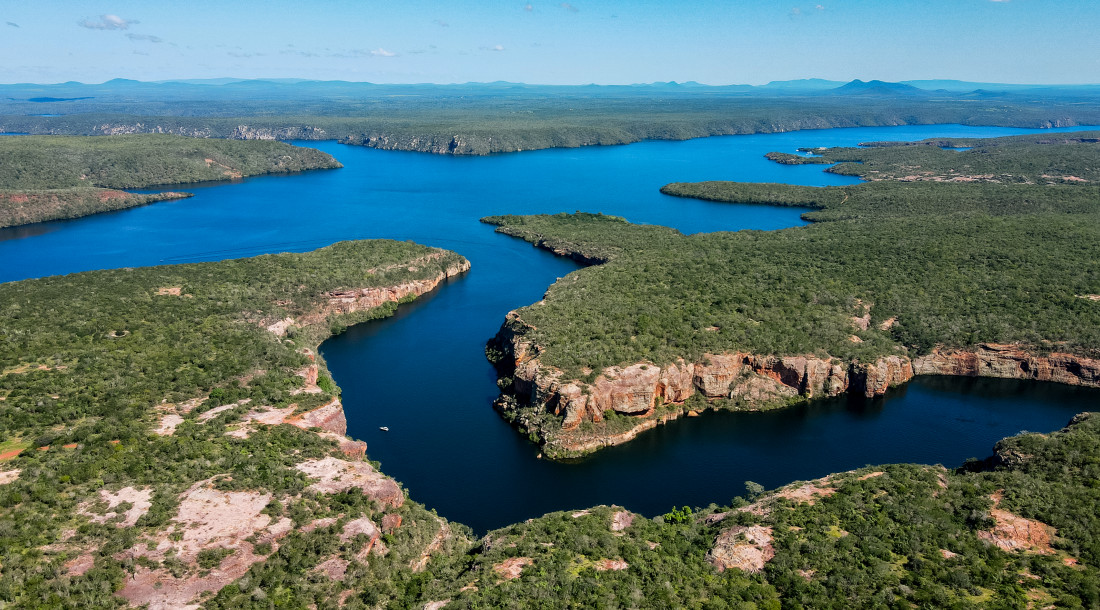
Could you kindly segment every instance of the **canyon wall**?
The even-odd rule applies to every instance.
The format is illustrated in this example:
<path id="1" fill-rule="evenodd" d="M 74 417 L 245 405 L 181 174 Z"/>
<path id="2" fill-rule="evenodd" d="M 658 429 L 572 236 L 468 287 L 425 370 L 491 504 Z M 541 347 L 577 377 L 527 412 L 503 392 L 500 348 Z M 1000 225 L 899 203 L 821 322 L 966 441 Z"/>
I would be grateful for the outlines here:
<path id="1" fill-rule="evenodd" d="M 830 397 L 853 391 L 869 398 L 883 395 L 889 388 L 909 381 L 915 375 L 955 375 L 1026 379 L 1100 388 L 1100 360 L 1063 353 L 1036 354 L 1014 345 L 981 344 L 965 349 L 938 349 L 914 359 L 904 355 L 885 356 L 868 363 L 812 355 L 778 356 L 736 352 L 705 355 L 693 363 L 682 359 L 660 366 L 648 362 L 603 369 L 590 383 L 566 378 L 562 371 L 540 361 L 542 348 L 527 337 L 531 328 L 513 310 L 494 340 L 494 348 L 503 354 L 503 375 L 512 377 L 511 393 L 498 402 L 498 408 L 533 407 L 561 417 L 560 430 L 538 430 L 544 441 L 569 456 L 628 441 L 639 432 L 679 416 L 683 410 L 657 414 L 658 407 L 681 404 L 696 393 L 709 400 L 730 399 L 748 408 L 766 408 L 812 398 Z M 578 430 L 583 422 L 601 423 L 611 413 L 637 417 L 637 423 L 629 430 L 604 433 Z"/>

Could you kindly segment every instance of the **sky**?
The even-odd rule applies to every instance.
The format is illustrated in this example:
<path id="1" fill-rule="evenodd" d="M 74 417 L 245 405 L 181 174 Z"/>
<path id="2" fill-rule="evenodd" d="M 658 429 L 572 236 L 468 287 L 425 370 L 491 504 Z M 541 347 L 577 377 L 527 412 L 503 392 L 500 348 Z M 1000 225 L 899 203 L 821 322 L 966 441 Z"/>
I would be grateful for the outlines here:
<path id="1" fill-rule="evenodd" d="M 209 78 L 299 78 L 390 83 L 507 81 L 546 84 L 622 84 L 670 81 L 712 84 L 763 84 L 770 81 L 806 78 L 879 80 L 952 79 L 999 83 L 1071 84 L 1100 82 L 1100 0 L 739 0 L 621 1 L 343 0 L 281 1 L 234 0 L 169 2 L 150 0 L 0 0 L 0 83 L 102 82 L 114 78 L 149 80 Z"/>

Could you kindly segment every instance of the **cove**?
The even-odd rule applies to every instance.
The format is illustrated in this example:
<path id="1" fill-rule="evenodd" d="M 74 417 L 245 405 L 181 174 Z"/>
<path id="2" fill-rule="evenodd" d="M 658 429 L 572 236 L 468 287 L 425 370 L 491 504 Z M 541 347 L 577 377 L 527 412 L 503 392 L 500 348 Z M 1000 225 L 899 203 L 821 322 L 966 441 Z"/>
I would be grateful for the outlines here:
<path id="1" fill-rule="evenodd" d="M 225 259 L 277 251 L 307 251 L 339 240 L 383 237 L 410 240 L 455 250 L 470 259 L 474 269 L 384 320 L 361 325 L 326 342 L 321 349 L 343 394 L 351 436 L 368 441 L 368 455 L 409 488 L 412 497 L 445 516 L 483 531 L 552 511 L 612 502 L 651 516 L 678 505 L 729 501 L 749 479 L 769 487 L 868 464 L 899 461 L 956 465 L 969 457 L 985 457 L 996 440 L 1024 429 L 1045 431 L 1061 427 L 1073 414 L 1096 404 L 1097 392 L 1044 384 L 957 379 L 920 379 L 877 402 L 836 400 L 768 413 L 713 414 L 675 422 L 577 463 L 554 463 L 536 459 L 537 449 L 505 424 L 489 406 L 497 394 L 494 372 L 482 352 L 509 310 L 537 301 L 554 280 L 576 269 L 576 264 L 497 233 L 476 221 L 484 215 L 598 211 L 677 228 L 684 232 L 783 228 L 802 224 L 798 209 L 722 204 L 666 197 L 656 190 L 667 182 L 717 179 L 821 185 L 853 183 L 854 179 L 823 173 L 820 166 L 780 166 L 762 158 L 771 150 L 793 152 L 801 146 L 849 146 L 872 140 L 913 140 L 931 137 L 1011 135 L 1029 130 L 938 125 L 825 130 L 575 149 L 556 149 L 486 157 L 447 157 L 349 147 L 330 142 L 305 143 L 334 154 L 345 169 L 187 187 L 196 197 L 84 218 L 0 231 L 0 281 L 93 269 Z"/>

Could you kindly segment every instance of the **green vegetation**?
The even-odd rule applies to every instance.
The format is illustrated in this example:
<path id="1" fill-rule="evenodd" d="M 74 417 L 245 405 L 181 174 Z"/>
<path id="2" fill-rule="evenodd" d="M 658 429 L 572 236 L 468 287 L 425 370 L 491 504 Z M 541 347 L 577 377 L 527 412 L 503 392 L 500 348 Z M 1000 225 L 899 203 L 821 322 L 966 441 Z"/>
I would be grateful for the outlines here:
<path id="1" fill-rule="evenodd" d="M 159 87 L 141 100 L 137 92 L 113 93 L 108 83 L 90 99 L 50 103 L 50 110 L 63 116 L 41 117 L 42 104 L 10 101 L 6 115 L 0 117 L 0 131 L 39 134 L 96 135 L 112 133 L 170 133 L 204 138 L 337 140 L 379 148 L 463 155 L 474 155 L 558 147 L 621 144 L 648 139 L 677 140 L 709 136 L 845 127 L 951 123 L 1029 127 L 1100 124 L 1100 109 L 1091 95 L 1053 89 L 992 98 L 944 93 L 933 96 L 854 96 L 825 93 L 792 95 L 776 91 L 747 91 L 736 88 L 616 87 L 541 87 L 510 84 L 437 86 L 373 86 L 353 83 L 287 86 L 256 82 L 228 100 L 217 87 L 192 88 L 190 97 L 167 99 L 168 87 Z"/>
<path id="2" fill-rule="evenodd" d="M 785 164 L 839 164 L 826 171 L 874 180 L 975 182 L 1031 184 L 1096 183 L 1100 180 L 1100 165 L 1080 159 L 1081 154 L 1091 160 L 1092 151 L 1100 140 L 1100 132 L 1078 132 L 1065 134 L 1039 134 L 986 139 L 975 138 L 931 139 L 915 142 L 872 142 L 856 148 L 800 149 L 805 152 L 818 154 L 810 157 L 773 152 L 766 155 L 771 160 Z"/>
<path id="3" fill-rule="evenodd" d="M 333 391 L 305 392 L 301 369 L 312 365 L 312 352 L 331 329 L 391 314 L 397 303 L 341 315 L 329 308 L 329 295 L 338 290 L 390 286 L 418 279 L 430 279 L 465 262 L 458 255 L 410 243 L 379 241 L 340 243 L 308 254 L 281 254 L 212 263 L 90 272 L 0 285 L 0 447 L 24 451 L 0 462 L 0 472 L 20 471 L 15 480 L 0 486 L 0 607 L 114 607 L 123 601 L 113 595 L 137 569 L 162 565 L 127 552 L 172 524 L 182 492 L 207 479 L 218 490 L 274 494 L 270 514 L 290 517 L 300 526 L 316 518 L 334 517 L 335 526 L 294 533 L 292 540 L 279 543 L 278 557 L 296 553 L 290 566 L 267 563 L 252 578 L 275 578 L 287 586 L 304 575 L 298 569 L 308 555 L 349 548 L 338 540 L 343 523 L 362 514 L 379 521 L 383 508 L 369 496 L 351 491 L 327 495 L 305 489 L 311 483 L 295 465 L 329 455 L 345 458 L 332 439 L 290 425 L 256 425 L 245 438 L 225 435 L 249 409 L 295 407 L 299 413 L 330 401 Z M 417 559 L 442 522 L 410 501 L 401 507 L 384 509 L 402 517 L 406 525 L 386 541 L 391 554 L 357 573 L 356 579 L 373 579 Z M 151 507 L 132 528 L 91 522 L 80 510 L 101 514 L 108 509 L 98 494 L 127 488 L 152 489 Z M 65 565 L 85 553 L 95 565 L 83 575 L 72 574 Z M 197 557 L 199 567 L 208 569 L 225 557 L 215 548 Z M 152 435 L 168 414 L 180 417 L 172 435 Z M 297 321 L 280 337 L 264 327 L 289 317 Z M 186 562 L 170 555 L 162 566 L 179 575 L 188 569 Z M 135 505 L 127 500 L 117 510 Z"/>
<path id="4" fill-rule="evenodd" d="M 204 181 L 234 179 L 256 175 L 341 167 L 332 157 L 319 151 L 270 141 L 245 142 L 188 138 L 166 135 L 127 135 L 106 137 L 47 137 L 43 136 L 3 137 L 0 144 L 0 227 L 57 219 L 73 218 L 93 213 L 119 209 L 186 195 L 176 193 L 149 195 L 132 194 L 110 189 L 129 189 Z"/>
<path id="5" fill-rule="evenodd" d="M 1013 607 L 1034 599 L 1066 608 L 1094 607 L 1100 599 L 1100 522 L 1094 508 L 1100 499 L 1100 417 L 1084 418 L 1061 433 L 1003 440 L 990 464 L 953 473 L 933 467 L 897 465 L 840 474 L 813 483 L 812 504 L 788 488 L 771 494 L 746 481 L 749 499 L 735 498 L 730 507 L 680 507 L 655 520 L 609 507 L 551 514 L 498 530 L 474 542 L 462 525 L 446 523 L 412 500 L 394 509 L 357 490 L 320 494 L 294 465 L 327 456 L 344 459 L 333 441 L 298 427 L 257 425 L 245 439 L 224 434 L 254 405 L 317 406 L 331 395 L 293 394 L 304 383 L 297 373 L 329 328 L 387 314 L 393 305 L 342 317 L 322 316 L 328 293 L 353 287 L 383 286 L 432 276 L 462 262 L 459 256 L 407 243 L 376 241 L 338 244 L 309 254 L 284 254 L 215 263 L 93 272 L 0 285 L 0 449 L 50 446 L 0 462 L 0 472 L 21 471 L 13 481 L 0 484 L 0 603 L 15 608 L 120 607 L 125 601 L 115 593 L 149 570 L 160 570 L 165 591 L 177 585 L 170 578 L 204 578 L 235 561 L 239 553 L 219 544 L 199 549 L 194 558 L 141 555 L 159 540 L 186 543 L 185 533 L 170 533 L 183 493 L 204 480 L 216 491 L 272 495 L 261 515 L 293 524 L 293 531 L 275 540 L 259 537 L 244 541 L 262 558 L 237 579 L 199 598 L 205 607 L 419 608 L 436 600 L 451 608 L 515 607 L 762 608 L 835 607 Z M 1044 539 L 1024 552 L 1006 552 L 984 539 L 1005 513 L 992 510 L 996 491 L 1000 510 L 1058 528 L 1049 548 Z M 760 571 L 718 570 L 711 564 L 715 546 L 754 542 L 727 529 L 751 526 L 770 532 Z M 118 492 L 127 487 L 152 489 L 150 509 L 131 527 L 119 527 L 121 516 L 108 519 L 101 491 Z M 365 515 L 384 527 L 367 554 L 368 535 L 344 536 L 348 523 Z M 164 413 L 184 416 L 172 436 L 150 434 Z M 305 321 L 281 338 L 263 327 L 287 317 Z M 182 413 L 173 406 L 190 399 L 196 408 Z M 629 248 L 607 253 L 618 261 Z M 600 225 L 573 218 L 579 227 Z M 75 571 L 86 556 L 90 568 Z"/>
<path id="6" fill-rule="evenodd" d="M 884 181 L 848 187 L 817 188 L 768 184 L 708 183 L 667 185 L 664 193 L 728 201 L 817 207 L 805 216 L 815 225 L 772 232 L 746 231 L 685 236 L 669 228 L 631 224 L 619 218 L 587 214 L 486 218 L 498 231 L 605 264 L 580 270 L 554 284 L 543 303 L 519 310 L 522 320 L 534 327 L 531 339 L 543 348 L 542 361 L 580 379 L 582 371 L 646 361 L 662 365 L 681 357 L 695 360 L 704 354 L 734 351 L 779 355 L 822 354 L 865 361 L 901 352 L 920 355 L 937 345 L 964 347 L 983 342 L 1020 343 L 1096 357 L 1100 352 L 1100 307 L 1081 295 L 1100 294 L 1100 270 L 1095 244 L 1100 243 L 1100 190 L 1090 182 L 1050 185 Z M 1010 172 L 1023 176 L 1046 173 L 1090 176 L 1100 164 L 1100 143 L 1086 141 L 1052 144 L 1012 139 L 989 141 L 969 152 L 944 151 L 932 146 L 867 149 L 864 169 L 879 155 L 890 155 L 896 164 L 906 164 L 905 155 L 952 158 L 961 163 L 984 150 L 1010 149 L 1004 159 L 1023 159 L 1031 149 L 1036 159 L 1059 159 L 1057 170 L 1043 160 L 1028 175 L 1013 164 Z M 870 323 L 866 331 L 853 328 L 852 318 L 864 315 L 861 303 L 869 307 Z"/>
<path id="7" fill-rule="evenodd" d="M 1007 438 L 996 447 L 999 455 L 1027 455 L 1022 459 L 987 471 L 951 472 L 936 466 L 890 465 L 833 475 L 802 488 L 811 492 L 800 496 L 800 483 L 760 497 L 752 504 L 739 497 L 730 506 L 675 510 L 657 521 L 636 516 L 621 532 L 611 530 L 618 508 L 600 507 L 582 513 L 554 513 L 488 534 L 468 557 L 468 579 L 479 588 L 461 594 L 446 608 L 517 607 L 531 608 L 637 607 L 636 608 L 1022 608 L 1031 603 L 1059 608 L 1095 608 L 1100 603 L 1100 417 L 1084 418 L 1060 433 Z M 707 561 L 723 532 L 768 528 L 770 544 L 753 544 L 746 534 L 726 536 L 726 543 L 770 550 L 774 555 L 754 574 L 732 567 L 720 573 Z M 1007 552 L 991 543 L 990 533 L 1006 514 L 994 511 L 991 498 L 1000 490 L 998 510 L 1058 529 L 1048 544 L 1038 535 L 1034 545 Z M 489 569 L 510 559 L 527 558 L 518 579 L 504 580 Z"/>

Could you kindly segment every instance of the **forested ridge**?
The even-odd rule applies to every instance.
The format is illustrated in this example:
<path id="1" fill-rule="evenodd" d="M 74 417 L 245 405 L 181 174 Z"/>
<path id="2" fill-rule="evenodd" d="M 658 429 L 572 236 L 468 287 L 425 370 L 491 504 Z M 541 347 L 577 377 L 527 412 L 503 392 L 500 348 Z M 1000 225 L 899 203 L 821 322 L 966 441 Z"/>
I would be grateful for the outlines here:
<path id="1" fill-rule="evenodd" d="M 69 137 L 25 136 L 0 138 L 0 227 L 75 217 L 184 196 L 180 194 L 134 194 L 117 190 L 206 181 L 237 179 L 256 175 L 341 167 L 330 155 L 316 150 L 269 141 L 242 142 L 163 135 L 126 135 L 105 137 Z"/>

